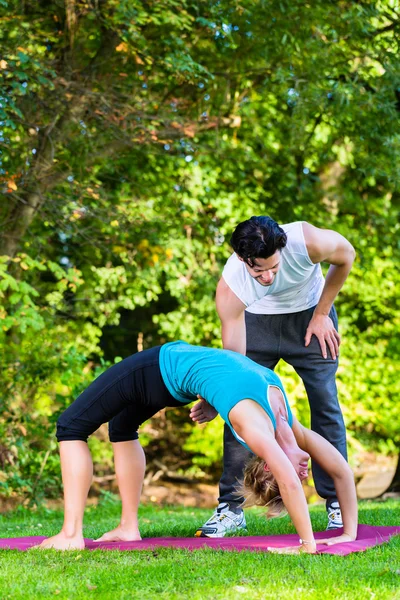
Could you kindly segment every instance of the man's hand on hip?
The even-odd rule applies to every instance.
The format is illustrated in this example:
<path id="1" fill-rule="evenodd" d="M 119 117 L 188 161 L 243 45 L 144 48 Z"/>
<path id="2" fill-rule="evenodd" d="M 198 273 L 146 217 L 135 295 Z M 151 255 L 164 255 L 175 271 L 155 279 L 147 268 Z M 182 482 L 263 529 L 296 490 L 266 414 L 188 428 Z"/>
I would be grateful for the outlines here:
<path id="1" fill-rule="evenodd" d="M 329 348 L 331 355 L 334 360 L 338 357 L 339 351 L 339 347 L 341 340 L 340 336 L 334 326 L 332 319 L 326 315 L 318 314 L 314 314 L 308 326 L 305 337 L 305 346 L 309 345 L 313 334 L 316 336 L 319 342 L 321 348 L 322 356 L 327 359 L 327 347 Z"/>

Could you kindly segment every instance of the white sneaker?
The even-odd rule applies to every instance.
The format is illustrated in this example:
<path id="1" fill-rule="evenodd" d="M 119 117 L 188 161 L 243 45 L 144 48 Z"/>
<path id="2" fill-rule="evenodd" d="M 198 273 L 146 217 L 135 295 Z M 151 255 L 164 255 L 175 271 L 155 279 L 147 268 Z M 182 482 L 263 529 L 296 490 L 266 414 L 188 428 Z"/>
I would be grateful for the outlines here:
<path id="1" fill-rule="evenodd" d="M 328 525 L 326 530 L 332 530 L 342 528 L 343 526 L 342 516 L 340 506 L 338 501 L 335 500 L 330 502 L 327 506 L 328 518 Z"/>
<path id="2" fill-rule="evenodd" d="M 230 507 L 228 503 L 221 503 L 211 517 L 206 522 L 203 526 L 198 528 L 195 534 L 196 537 L 208 537 L 215 538 L 224 537 L 229 532 L 234 532 L 241 529 L 246 529 L 246 522 L 244 512 L 241 508 L 237 513 L 230 510 Z"/>

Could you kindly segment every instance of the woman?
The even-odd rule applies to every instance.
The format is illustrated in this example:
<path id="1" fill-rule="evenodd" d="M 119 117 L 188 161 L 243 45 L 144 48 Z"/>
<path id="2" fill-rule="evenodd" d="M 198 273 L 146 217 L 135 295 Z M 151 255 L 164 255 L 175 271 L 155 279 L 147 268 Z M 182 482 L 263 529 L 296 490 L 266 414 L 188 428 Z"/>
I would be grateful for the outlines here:
<path id="1" fill-rule="evenodd" d="M 121 521 L 117 528 L 103 535 L 98 541 L 140 540 L 137 514 L 145 468 L 144 454 L 138 439 L 138 427 L 162 408 L 190 403 L 197 398 L 202 398 L 191 410 L 191 420 L 201 423 L 211 420 L 218 412 L 227 423 L 238 440 L 259 457 L 261 468 L 247 468 L 244 485 L 254 491 L 259 502 L 262 488 L 262 502 L 267 503 L 279 494 L 300 537 L 299 550 L 314 554 L 316 547 L 306 501 L 300 482 L 308 476 L 308 462 L 311 454 L 334 480 L 343 515 L 344 533 L 328 542 L 333 543 L 355 540 L 357 530 L 357 503 L 352 471 L 337 450 L 317 434 L 301 426 L 292 414 L 282 384 L 275 373 L 234 352 L 194 346 L 178 341 L 135 354 L 114 365 L 94 381 L 59 418 L 57 425 L 57 438 L 60 443 L 61 466 L 64 489 L 64 523 L 60 533 L 41 542 L 43 548 L 82 549 L 84 545 L 82 530 L 84 509 L 92 477 L 92 461 L 86 440 L 103 422 L 109 422 L 109 436 L 113 445 L 116 475 L 122 501 Z"/>

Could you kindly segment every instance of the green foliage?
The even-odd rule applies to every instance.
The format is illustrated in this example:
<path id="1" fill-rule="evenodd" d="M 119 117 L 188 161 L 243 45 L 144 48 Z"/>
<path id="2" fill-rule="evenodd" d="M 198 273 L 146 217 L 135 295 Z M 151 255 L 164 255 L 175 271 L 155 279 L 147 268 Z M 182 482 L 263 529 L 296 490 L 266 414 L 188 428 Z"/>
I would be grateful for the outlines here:
<path id="1" fill-rule="evenodd" d="M 193 464 L 208 468 L 210 464 L 222 464 L 223 450 L 221 441 L 223 437 L 223 420 L 217 417 L 216 419 L 209 423 L 204 427 L 196 427 L 184 444 L 183 449 L 194 454 L 193 460 Z"/>
<path id="2" fill-rule="evenodd" d="M 390 452 L 399 444 L 399 308 L 397 299 L 399 247 L 399 87 L 398 16 L 393 2 L 268 2 L 240 4 L 167 0 L 151 3 L 139 0 L 20 3 L 0 1 L 0 188 L 6 197 L 0 206 L 1 239 L 0 246 L 0 344 L 3 361 L 0 428 L 1 485 L 8 495 L 22 489 L 28 498 L 56 492 L 57 469 L 52 438 L 56 417 L 91 380 L 99 368 L 144 347 L 179 338 L 198 344 L 220 346 L 219 325 L 214 305 L 215 287 L 229 252 L 229 237 L 236 224 L 254 214 L 269 214 L 279 221 L 307 220 L 318 226 L 336 229 L 354 243 L 358 260 L 337 302 L 343 340 L 338 384 L 351 437 L 369 448 Z M 176 465 L 169 448 L 186 447 L 186 459 L 177 449 L 179 469 L 189 469 L 192 462 L 214 473 L 220 458 L 217 425 L 201 431 L 190 426 L 185 409 L 146 431 L 149 453 L 164 452 L 167 464 Z M 309 418 L 304 391 L 290 369 L 282 365 L 281 372 L 301 421 Z M 109 449 L 92 441 L 98 462 L 111 469 Z"/>

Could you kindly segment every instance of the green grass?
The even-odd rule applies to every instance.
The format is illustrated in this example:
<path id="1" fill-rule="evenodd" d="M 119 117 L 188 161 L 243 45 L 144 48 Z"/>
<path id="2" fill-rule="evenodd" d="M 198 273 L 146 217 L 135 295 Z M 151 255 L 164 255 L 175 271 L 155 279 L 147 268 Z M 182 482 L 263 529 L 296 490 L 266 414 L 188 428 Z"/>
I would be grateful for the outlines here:
<path id="1" fill-rule="evenodd" d="M 313 556 L 309 555 L 289 556 L 250 552 L 230 552 L 206 549 L 191 552 L 177 549 L 159 549 L 155 551 L 126 552 L 110 551 L 78 551 L 61 553 L 53 550 L 24 552 L 14 551 L 0 551 L 0 598 L 12 600 L 46 598 L 75 599 L 86 598 L 158 600 L 171 599 L 199 600 L 208 599 L 291 599 L 355 600 L 364 599 L 400 599 L 400 535 L 387 543 L 364 552 L 343 557 L 326 555 Z M 175 507 L 160 508 L 152 506 L 143 506 L 140 511 L 142 536 L 191 536 L 197 525 L 210 515 L 209 510 Z M 33 512 L 22 509 L 0 516 L 0 537 L 14 537 L 32 535 L 52 535 L 58 531 L 62 522 L 62 513 L 43 509 Z M 120 505 L 109 495 L 99 506 L 88 508 L 85 517 L 85 537 L 95 537 L 116 525 Z M 400 505 L 398 501 L 360 503 L 360 522 L 375 525 L 400 525 Z M 247 511 L 249 535 L 265 535 L 279 533 L 293 533 L 293 528 L 288 518 L 265 522 L 259 509 Z M 324 529 L 326 522 L 324 507 L 311 507 L 314 530 Z"/>

